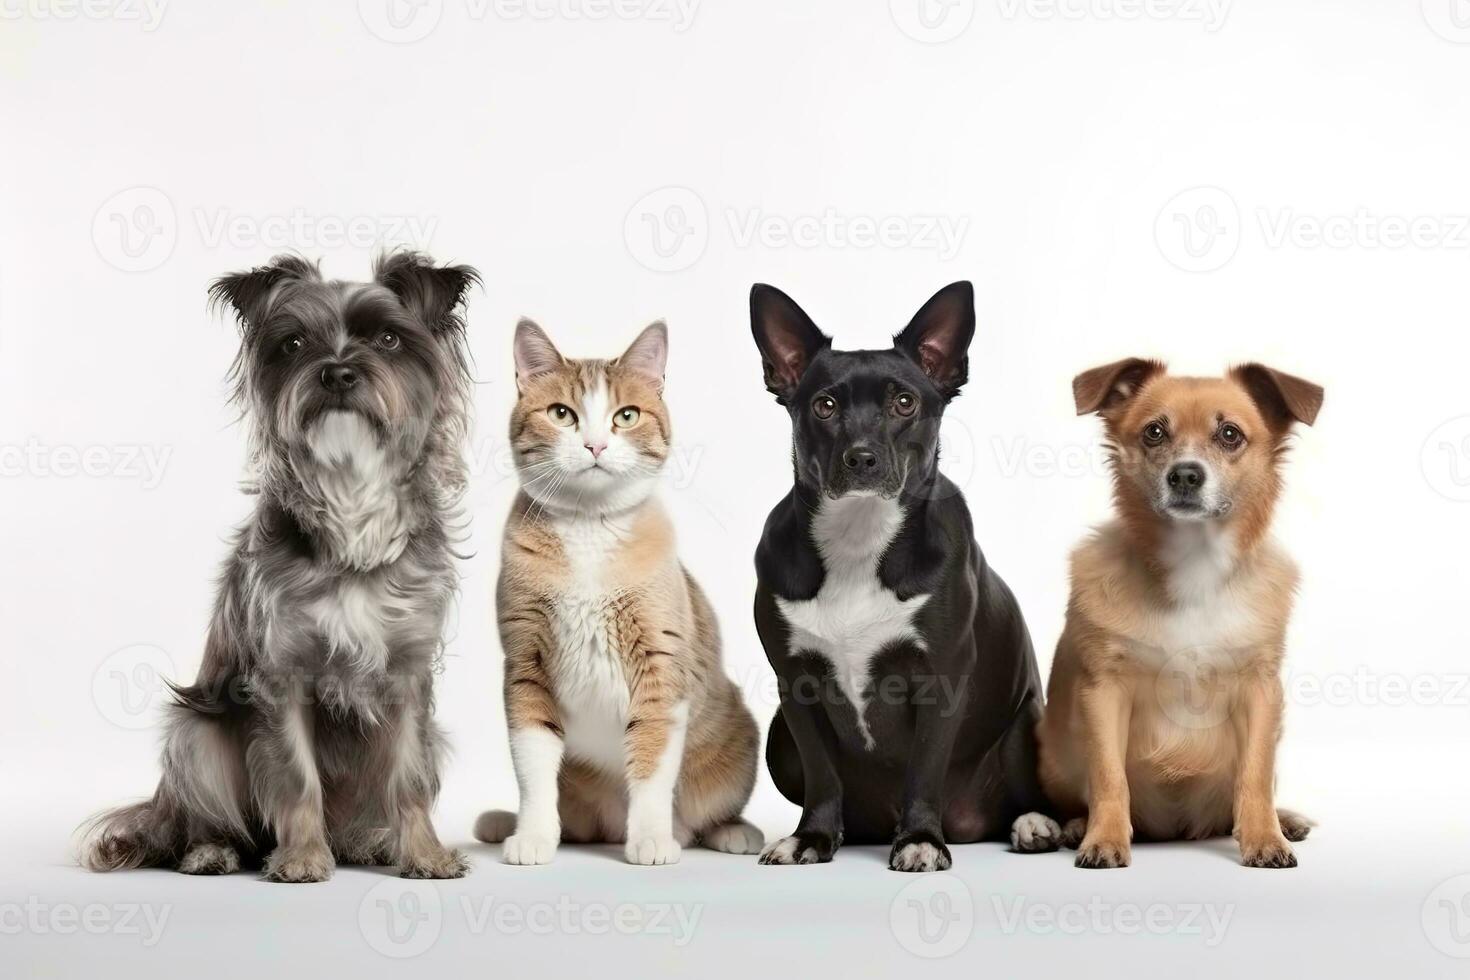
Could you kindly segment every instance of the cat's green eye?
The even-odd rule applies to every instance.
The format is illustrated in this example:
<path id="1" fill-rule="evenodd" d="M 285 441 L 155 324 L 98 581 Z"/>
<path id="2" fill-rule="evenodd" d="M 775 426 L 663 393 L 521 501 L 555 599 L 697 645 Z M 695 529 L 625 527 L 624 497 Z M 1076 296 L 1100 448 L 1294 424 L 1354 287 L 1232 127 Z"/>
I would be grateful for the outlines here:
<path id="1" fill-rule="evenodd" d="M 632 406 L 627 406 L 617 411 L 613 417 L 613 425 L 617 428 L 630 428 L 637 424 L 641 416 L 640 410 Z"/>
<path id="2" fill-rule="evenodd" d="M 546 411 L 547 418 L 554 424 L 560 427 L 569 427 L 575 425 L 577 421 L 577 417 L 574 411 L 564 404 L 557 403 L 550 406 Z"/>

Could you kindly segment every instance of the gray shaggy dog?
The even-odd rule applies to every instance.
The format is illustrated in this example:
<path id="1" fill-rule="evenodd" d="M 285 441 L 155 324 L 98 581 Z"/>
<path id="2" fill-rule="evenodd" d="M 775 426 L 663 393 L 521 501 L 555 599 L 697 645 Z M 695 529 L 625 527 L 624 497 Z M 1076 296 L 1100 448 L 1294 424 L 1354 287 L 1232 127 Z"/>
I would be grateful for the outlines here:
<path id="1" fill-rule="evenodd" d="M 444 739 L 434 721 L 432 685 L 446 611 L 458 585 L 452 548 L 466 475 L 461 450 L 467 424 L 470 385 L 462 313 L 467 290 L 480 279 L 469 266 L 439 266 L 413 252 L 380 256 L 371 283 L 324 280 L 314 264 L 290 255 L 211 284 L 213 304 L 235 311 L 243 340 L 233 368 L 234 396 L 249 421 L 255 512 L 237 533 L 222 575 L 199 674 L 191 686 L 175 686 L 164 738 L 161 781 L 151 800 L 101 813 L 86 825 L 80 861 L 96 871 L 164 865 L 189 874 L 223 874 L 261 862 L 270 881 L 311 882 L 329 879 L 337 863 L 396 865 L 404 877 L 452 879 L 468 871 L 465 857 L 441 844 L 430 821 Z"/>

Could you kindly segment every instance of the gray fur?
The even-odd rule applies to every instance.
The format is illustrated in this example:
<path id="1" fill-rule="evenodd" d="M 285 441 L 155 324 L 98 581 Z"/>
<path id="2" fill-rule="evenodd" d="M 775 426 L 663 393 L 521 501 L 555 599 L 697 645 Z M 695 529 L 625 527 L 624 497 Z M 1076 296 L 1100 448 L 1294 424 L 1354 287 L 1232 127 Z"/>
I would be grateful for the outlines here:
<path id="1" fill-rule="evenodd" d="M 233 370 L 236 397 L 250 426 L 253 514 L 237 532 L 221 577 L 200 671 L 192 685 L 176 687 L 165 731 L 161 781 L 151 800 L 102 813 L 88 823 L 80 860 L 94 871 L 160 865 L 195 874 L 224 873 L 262 860 L 268 877 L 285 881 L 322 881 L 337 862 L 395 864 L 406 877 L 458 877 L 468 865 L 439 842 L 429 821 L 445 741 L 433 716 L 433 678 L 446 610 L 457 588 L 454 548 L 466 475 L 461 450 L 468 417 L 469 376 L 460 311 L 477 274 L 467 266 L 437 267 L 419 254 L 400 252 L 379 259 L 371 284 L 323 280 L 315 266 L 293 256 L 214 282 L 211 297 L 237 314 L 243 339 Z M 326 368 L 349 366 L 358 380 L 346 390 L 329 390 Z"/>

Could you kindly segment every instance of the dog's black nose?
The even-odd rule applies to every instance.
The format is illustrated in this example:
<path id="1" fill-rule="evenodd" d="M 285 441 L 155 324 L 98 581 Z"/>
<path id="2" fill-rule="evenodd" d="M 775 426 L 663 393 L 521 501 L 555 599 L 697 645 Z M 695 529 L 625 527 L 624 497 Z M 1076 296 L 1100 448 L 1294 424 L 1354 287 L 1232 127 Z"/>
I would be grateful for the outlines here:
<path id="1" fill-rule="evenodd" d="M 873 470 L 877 466 L 878 462 L 876 454 L 864 449 L 854 448 L 848 450 L 843 457 L 844 465 L 849 469 L 861 472 Z"/>
<path id="2" fill-rule="evenodd" d="M 321 381 L 324 387 L 330 391 L 337 392 L 345 391 L 353 387 L 358 381 L 358 376 L 354 369 L 349 366 L 337 364 L 328 366 L 323 369 L 321 376 Z"/>
<path id="3" fill-rule="evenodd" d="M 1168 486 L 1176 491 L 1189 492 L 1196 491 L 1204 485 L 1206 478 L 1206 473 L 1202 464 L 1191 462 L 1175 464 L 1169 471 L 1167 477 Z"/>

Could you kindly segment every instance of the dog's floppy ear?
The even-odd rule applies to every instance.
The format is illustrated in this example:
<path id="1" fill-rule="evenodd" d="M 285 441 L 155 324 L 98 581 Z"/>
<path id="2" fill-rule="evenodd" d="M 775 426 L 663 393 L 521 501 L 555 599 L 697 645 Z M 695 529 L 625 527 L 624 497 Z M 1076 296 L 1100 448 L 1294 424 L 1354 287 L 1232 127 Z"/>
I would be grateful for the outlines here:
<path id="1" fill-rule="evenodd" d="M 425 325 L 436 332 L 448 329 L 461 330 L 465 326 L 460 312 L 470 287 L 481 283 L 481 277 L 475 269 L 467 265 L 436 266 L 429 257 L 413 251 L 403 250 L 381 255 L 374 264 L 374 279 L 393 293 L 403 305 L 418 316 Z"/>
<path id="2" fill-rule="evenodd" d="M 822 333 L 802 309 L 786 294 L 773 286 L 757 283 L 751 288 L 750 301 L 752 332 L 761 354 L 765 385 L 782 405 L 792 395 L 813 358 L 822 350 L 830 347 L 831 339 Z"/>
<path id="3" fill-rule="evenodd" d="M 967 281 L 959 281 L 946 286 L 929 299 L 904 329 L 894 339 L 895 347 L 912 359 L 939 388 L 947 401 L 956 395 L 967 380 L 968 366 L 968 348 L 973 337 L 976 323 L 973 285 Z"/>
<path id="4" fill-rule="evenodd" d="M 668 336 L 666 324 L 660 320 L 647 326 L 615 362 L 642 376 L 655 384 L 661 392 L 664 382 L 668 349 Z"/>
<path id="5" fill-rule="evenodd" d="M 233 310 L 242 331 L 256 328 L 264 321 L 280 285 L 291 280 L 320 281 L 320 273 L 317 265 L 299 256 L 291 255 L 279 255 L 265 265 L 247 271 L 225 275 L 214 280 L 208 289 L 211 306 L 217 308 L 227 306 Z"/>
<path id="6" fill-rule="evenodd" d="M 1130 401 L 1148 381 L 1166 370 L 1166 364 L 1156 360 L 1139 358 L 1129 358 L 1085 371 L 1074 378 L 1072 385 L 1077 414 L 1082 415 L 1094 412 L 1104 412 Z"/>
<path id="7" fill-rule="evenodd" d="M 1324 389 L 1319 385 L 1258 363 L 1248 363 L 1231 368 L 1229 376 L 1245 388 L 1272 426 L 1279 430 L 1286 430 L 1294 421 L 1312 426 L 1324 401 Z"/>
<path id="8" fill-rule="evenodd" d="M 513 352 L 518 390 L 524 390 L 525 383 L 536 376 L 558 369 L 566 362 L 545 331 L 530 319 L 523 318 L 517 323 L 513 344 Z"/>

